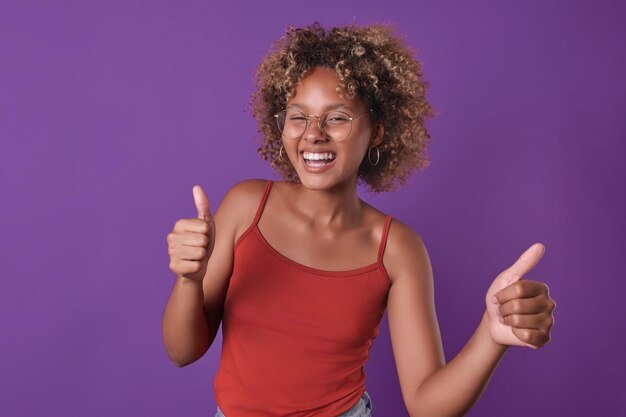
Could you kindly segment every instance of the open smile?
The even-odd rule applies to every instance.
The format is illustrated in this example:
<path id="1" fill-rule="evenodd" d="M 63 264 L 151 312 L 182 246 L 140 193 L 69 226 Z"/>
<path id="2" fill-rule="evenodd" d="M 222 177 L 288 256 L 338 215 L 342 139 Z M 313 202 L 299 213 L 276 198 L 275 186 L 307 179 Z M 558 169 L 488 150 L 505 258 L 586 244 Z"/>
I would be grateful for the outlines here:
<path id="1" fill-rule="evenodd" d="M 304 151 L 300 153 L 300 154 L 305 167 L 307 171 L 317 173 L 325 171 L 335 164 L 336 157 L 336 153 L 328 151 L 324 152 L 310 152 Z"/>

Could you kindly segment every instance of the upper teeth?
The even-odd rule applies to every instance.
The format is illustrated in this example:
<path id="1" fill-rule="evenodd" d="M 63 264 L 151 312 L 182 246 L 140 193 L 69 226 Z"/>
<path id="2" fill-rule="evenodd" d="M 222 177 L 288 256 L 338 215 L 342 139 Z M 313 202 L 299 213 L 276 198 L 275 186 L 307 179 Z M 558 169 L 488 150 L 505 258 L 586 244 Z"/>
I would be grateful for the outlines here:
<path id="1" fill-rule="evenodd" d="M 303 152 L 303 156 L 305 159 L 314 160 L 330 159 L 331 160 L 335 158 L 335 154 L 330 152 L 319 153 Z"/>

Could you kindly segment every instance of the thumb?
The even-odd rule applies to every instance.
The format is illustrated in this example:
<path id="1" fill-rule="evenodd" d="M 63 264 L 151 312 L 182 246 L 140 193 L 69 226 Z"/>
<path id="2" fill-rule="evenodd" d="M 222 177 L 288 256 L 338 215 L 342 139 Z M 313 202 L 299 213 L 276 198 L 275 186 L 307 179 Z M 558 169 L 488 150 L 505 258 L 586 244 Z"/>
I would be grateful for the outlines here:
<path id="1" fill-rule="evenodd" d="M 209 202 L 205 192 L 200 185 L 195 185 L 192 190 L 193 192 L 195 204 L 198 211 L 198 218 L 203 219 L 208 221 L 211 216 Z"/>
<path id="2" fill-rule="evenodd" d="M 531 270 L 532 270 L 542 257 L 545 251 L 545 246 L 540 243 L 535 243 L 528 248 L 517 260 L 514 264 L 507 269 L 505 276 L 509 278 L 510 283 L 514 282 L 520 279 Z"/>

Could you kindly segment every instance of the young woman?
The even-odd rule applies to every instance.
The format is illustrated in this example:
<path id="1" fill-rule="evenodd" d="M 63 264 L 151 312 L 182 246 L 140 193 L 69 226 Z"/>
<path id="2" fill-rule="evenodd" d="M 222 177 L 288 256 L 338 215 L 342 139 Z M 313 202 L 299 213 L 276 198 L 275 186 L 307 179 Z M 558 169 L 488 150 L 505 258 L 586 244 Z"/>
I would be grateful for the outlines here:
<path id="1" fill-rule="evenodd" d="M 178 220 L 167 237 L 171 269 L 177 277 L 163 316 L 163 338 L 169 356 L 177 367 L 195 362 L 209 349 L 222 322 L 223 336 L 222 354 L 214 385 L 218 416 L 237 417 L 286 416 L 371 416 L 372 401 L 365 389 L 364 366 L 386 307 L 393 350 L 405 405 L 410 416 L 463 416 L 478 399 L 498 363 L 510 344 L 538 348 L 549 341 L 555 305 L 544 283 L 521 279 L 542 257 L 544 245 L 534 244 L 495 279 L 486 294 L 486 308 L 478 328 L 459 354 L 446 365 L 435 311 L 431 265 L 423 241 L 415 231 L 361 200 L 357 194 L 357 181 L 379 193 L 404 183 L 410 172 L 427 167 L 425 152 L 430 138 L 423 121 L 434 114 L 425 97 L 427 83 L 422 81 L 420 64 L 392 28 L 378 25 L 337 27 L 326 31 L 317 23 L 301 29 L 289 28 L 256 70 L 258 86 L 250 102 L 264 139 L 258 153 L 282 174 L 285 181 L 246 180 L 235 185 L 225 196 L 213 218 L 205 193 L 199 185 L 192 188 L 199 218 Z"/>

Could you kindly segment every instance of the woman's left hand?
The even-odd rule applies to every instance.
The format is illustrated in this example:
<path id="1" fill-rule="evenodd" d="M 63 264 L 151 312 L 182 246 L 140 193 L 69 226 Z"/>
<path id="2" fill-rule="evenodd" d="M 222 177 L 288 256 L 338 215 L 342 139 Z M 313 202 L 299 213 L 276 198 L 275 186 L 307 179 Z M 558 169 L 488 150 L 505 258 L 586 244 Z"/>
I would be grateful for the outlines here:
<path id="1" fill-rule="evenodd" d="M 547 343 L 550 339 L 550 331 L 554 323 L 553 311 L 557 304 L 550 297 L 546 283 L 522 279 L 523 275 L 529 272 L 539 261 L 545 251 L 545 247 L 540 243 L 536 243 L 526 250 L 513 265 L 498 275 L 488 290 L 486 296 L 487 313 L 489 321 L 489 333 L 494 342 L 503 345 L 527 346 L 536 349 Z"/>

